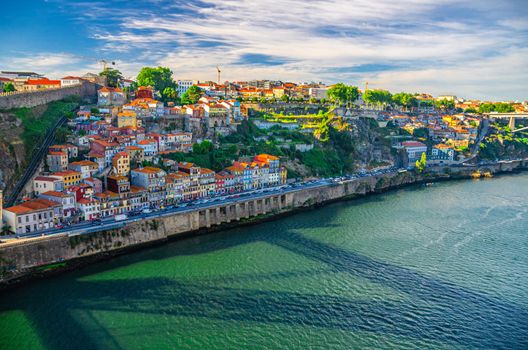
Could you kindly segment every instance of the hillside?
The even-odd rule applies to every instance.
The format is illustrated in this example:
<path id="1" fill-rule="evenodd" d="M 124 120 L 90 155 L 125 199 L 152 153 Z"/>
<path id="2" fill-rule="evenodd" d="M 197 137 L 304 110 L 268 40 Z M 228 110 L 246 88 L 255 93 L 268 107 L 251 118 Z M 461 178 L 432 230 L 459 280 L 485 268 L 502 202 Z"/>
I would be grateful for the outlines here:
<path id="1" fill-rule="evenodd" d="M 34 150 L 38 147 L 48 131 L 62 115 L 69 113 L 80 104 L 77 98 L 69 98 L 61 101 L 55 101 L 47 104 L 29 108 L 19 108 L 5 111 L 0 111 L 0 160 L 0 188 L 7 192 L 12 188 L 24 170 L 28 163 Z"/>

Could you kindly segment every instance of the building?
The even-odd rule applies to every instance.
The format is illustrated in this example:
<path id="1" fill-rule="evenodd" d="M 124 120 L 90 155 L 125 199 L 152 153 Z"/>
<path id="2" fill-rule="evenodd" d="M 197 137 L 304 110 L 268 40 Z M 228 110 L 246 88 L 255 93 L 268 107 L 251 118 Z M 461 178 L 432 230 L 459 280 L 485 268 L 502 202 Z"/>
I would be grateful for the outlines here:
<path id="1" fill-rule="evenodd" d="M 134 130 L 142 126 L 141 120 L 138 119 L 135 111 L 130 110 L 126 110 L 117 114 L 117 124 L 118 128 L 121 128 L 130 127 Z"/>
<path id="2" fill-rule="evenodd" d="M 127 152 L 121 151 L 123 152 L 118 152 L 112 159 L 112 168 L 115 175 L 126 176 L 128 176 L 130 171 L 130 156 Z"/>
<path id="3" fill-rule="evenodd" d="M 126 96 L 124 92 L 119 88 L 104 87 L 100 89 L 99 88 L 98 92 L 98 100 L 97 104 L 100 106 L 123 106 L 126 102 Z"/>
<path id="4" fill-rule="evenodd" d="M 67 76 L 60 79 L 61 83 L 61 87 L 65 87 L 77 85 L 81 84 L 83 80 L 82 78 L 73 76 Z"/>
<path id="5" fill-rule="evenodd" d="M 147 192 L 147 197 L 151 207 L 160 207 L 164 203 L 165 197 L 165 180 L 166 172 L 161 169 L 153 167 L 146 167 L 142 168 L 135 169 L 131 171 L 131 181 L 132 185 L 144 188 Z"/>
<path id="6" fill-rule="evenodd" d="M 153 99 L 153 90 L 151 87 L 139 86 L 135 94 L 135 98 L 138 99 Z"/>
<path id="7" fill-rule="evenodd" d="M 144 139 L 146 140 L 142 140 L 137 143 L 138 147 L 142 148 L 143 152 L 143 157 L 146 158 L 151 158 L 158 155 L 158 143 L 156 140 L 150 139 Z"/>
<path id="8" fill-rule="evenodd" d="M 328 97 L 328 93 L 327 95 L 328 89 L 326 88 L 309 88 L 309 93 L 308 93 L 310 98 L 315 98 L 316 100 L 327 99 Z"/>
<path id="9" fill-rule="evenodd" d="M 441 161 L 453 161 L 454 159 L 455 153 L 454 148 L 445 144 L 438 144 L 434 146 L 433 145 L 431 152 L 430 160 Z"/>
<path id="10" fill-rule="evenodd" d="M 82 160 L 84 161 L 73 162 L 68 165 L 68 169 L 72 170 L 81 174 L 81 179 L 86 179 L 92 177 L 99 172 L 99 164 L 95 162 L 87 160 Z"/>
<path id="11" fill-rule="evenodd" d="M 424 144 L 420 142 L 414 141 L 405 141 L 407 142 L 402 142 L 402 146 L 405 150 L 407 154 L 408 162 L 409 166 L 414 166 L 414 163 L 421 158 L 422 154 L 427 152 L 427 146 Z"/>
<path id="12" fill-rule="evenodd" d="M 59 203 L 61 206 L 62 211 L 61 215 L 63 219 L 72 217 L 76 212 L 76 197 L 74 193 L 68 192 L 48 191 L 43 193 L 38 197 L 51 201 Z"/>
<path id="13" fill-rule="evenodd" d="M 56 89 L 61 87 L 61 80 L 50 80 L 46 78 L 41 78 L 43 79 L 28 79 L 22 86 L 22 91 L 35 91 L 51 89 Z"/>
<path id="14" fill-rule="evenodd" d="M 57 222 L 58 223 L 62 216 L 61 213 L 62 209 L 60 204 L 56 202 L 41 198 L 25 202 L 19 205 L 7 208 L 3 212 L 3 219 L 5 224 L 9 227 L 10 231 L 18 234 L 23 233 L 28 233 L 46 229 L 53 228 Z"/>
<path id="15" fill-rule="evenodd" d="M 195 83 L 191 80 L 178 80 L 177 83 L 177 91 L 179 97 L 180 95 L 180 97 Z"/>
<path id="16" fill-rule="evenodd" d="M 61 152 L 51 151 L 47 154 L 46 158 L 46 162 L 49 170 L 53 172 L 62 171 L 66 170 L 68 167 L 68 156 L 66 152 Z"/>
<path id="17" fill-rule="evenodd" d="M 68 159 L 77 158 L 78 156 L 78 147 L 72 144 L 67 144 L 63 145 L 53 145 L 48 148 L 49 152 L 63 152 L 67 153 Z"/>
<path id="18" fill-rule="evenodd" d="M 77 208 L 81 214 L 81 219 L 85 221 L 89 221 L 100 218 L 100 203 L 98 200 L 91 198 L 82 198 L 77 201 Z"/>
<path id="19" fill-rule="evenodd" d="M 52 173 L 52 177 L 57 177 L 62 180 L 64 186 L 64 190 L 71 186 L 78 185 L 80 184 L 81 180 L 81 173 L 76 171 L 68 170 Z"/>
<path id="20" fill-rule="evenodd" d="M 129 177 L 118 175 L 107 176 L 107 188 L 108 190 L 118 194 L 121 196 L 126 194 L 130 192 L 130 182 L 128 178 Z"/>
<path id="21" fill-rule="evenodd" d="M 36 196 L 38 196 L 44 192 L 51 191 L 63 191 L 64 187 L 63 181 L 60 177 L 50 176 L 38 176 L 33 179 L 33 191 Z"/>

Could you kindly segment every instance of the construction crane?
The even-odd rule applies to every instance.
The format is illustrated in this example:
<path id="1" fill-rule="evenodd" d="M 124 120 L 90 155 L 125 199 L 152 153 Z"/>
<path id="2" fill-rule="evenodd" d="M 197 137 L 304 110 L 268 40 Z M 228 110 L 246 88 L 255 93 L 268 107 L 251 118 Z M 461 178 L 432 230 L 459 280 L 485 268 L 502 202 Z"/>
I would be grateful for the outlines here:
<path id="1" fill-rule="evenodd" d="M 217 65 L 216 67 L 217 71 L 218 83 L 219 84 L 221 83 L 220 78 L 221 80 L 220 76 L 221 78 L 221 71 L 219 67 Z"/>
<path id="2" fill-rule="evenodd" d="M 100 60 L 99 63 L 101 63 L 103 68 L 103 72 L 104 71 L 108 68 L 107 67 L 108 64 L 115 65 L 115 61 L 108 61 L 104 59 Z"/>

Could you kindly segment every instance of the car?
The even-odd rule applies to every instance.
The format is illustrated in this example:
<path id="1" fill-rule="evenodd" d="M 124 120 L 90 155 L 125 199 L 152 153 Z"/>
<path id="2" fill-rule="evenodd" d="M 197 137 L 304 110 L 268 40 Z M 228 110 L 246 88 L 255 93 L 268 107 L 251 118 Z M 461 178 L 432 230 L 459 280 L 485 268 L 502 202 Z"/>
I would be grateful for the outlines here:
<path id="1" fill-rule="evenodd" d="M 142 212 L 144 214 L 148 214 L 152 213 L 152 210 L 150 209 L 143 209 Z"/>
<path id="2" fill-rule="evenodd" d="M 64 225 L 63 225 L 59 223 L 60 224 L 56 224 L 55 227 L 55 228 L 60 229 L 64 228 Z"/>

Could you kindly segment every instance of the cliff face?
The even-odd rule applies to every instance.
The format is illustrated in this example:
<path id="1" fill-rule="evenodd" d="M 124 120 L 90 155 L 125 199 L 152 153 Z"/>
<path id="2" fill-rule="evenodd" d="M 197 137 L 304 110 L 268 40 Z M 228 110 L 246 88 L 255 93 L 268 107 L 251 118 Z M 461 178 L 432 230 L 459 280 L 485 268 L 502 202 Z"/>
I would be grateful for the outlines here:
<path id="1" fill-rule="evenodd" d="M 22 136 L 25 130 L 23 122 L 20 117 L 20 110 L 10 110 L 8 111 L 0 111 L 0 189 L 9 192 L 15 184 L 26 165 L 29 158 L 28 152 Z M 47 105 L 40 106 L 25 110 L 25 112 L 30 114 L 36 118 L 40 118 L 47 109 Z"/>

